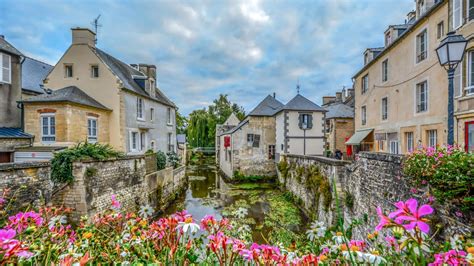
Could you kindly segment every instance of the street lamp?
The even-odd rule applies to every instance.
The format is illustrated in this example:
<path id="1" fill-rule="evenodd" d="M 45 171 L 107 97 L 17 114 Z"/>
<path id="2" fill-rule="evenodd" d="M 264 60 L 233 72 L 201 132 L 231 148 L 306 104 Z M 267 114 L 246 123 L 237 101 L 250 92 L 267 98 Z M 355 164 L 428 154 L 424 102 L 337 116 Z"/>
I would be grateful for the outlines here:
<path id="1" fill-rule="evenodd" d="M 454 145 L 454 86 L 453 82 L 455 70 L 458 64 L 462 62 L 467 42 L 462 35 L 455 35 L 454 32 L 450 32 L 441 42 L 436 50 L 438 58 L 440 65 L 444 67 L 447 71 L 448 75 L 448 139 L 447 141 L 448 145 Z"/>

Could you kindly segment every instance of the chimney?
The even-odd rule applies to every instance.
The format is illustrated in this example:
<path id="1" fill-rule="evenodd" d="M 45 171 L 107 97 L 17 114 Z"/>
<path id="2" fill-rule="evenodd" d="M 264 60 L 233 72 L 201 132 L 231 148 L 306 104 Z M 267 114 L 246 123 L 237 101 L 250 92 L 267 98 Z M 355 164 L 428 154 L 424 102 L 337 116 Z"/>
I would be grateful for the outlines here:
<path id="1" fill-rule="evenodd" d="M 336 97 L 335 98 L 337 102 L 343 101 L 342 100 L 342 92 L 336 92 Z"/>
<path id="2" fill-rule="evenodd" d="M 92 47 L 95 47 L 95 42 L 96 34 L 92 31 L 90 29 L 84 28 L 73 28 L 71 29 L 72 33 L 72 44 L 86 44 Z"/>
<path id="3" fill-rule="evenodd" d="M 274 91 L 273 93 L 273 97 L 275 100 L 276 96 L 276 93 Z"/>
<path id="4" fill-rule="evenodd" d="M 330 104 L 328 103 L 335 102 L 333 101 L 337 98 L 333 96 L 323 96 L 323 105 Z"/>
<path id="5" fill-rule="evenodd" d="M 156 81 L 156 67 L 155 65 L 145 64 L 138 64 L 138 70 L 143 73 L 149 78 L 151 78 Z"/>
<path id="6" fill-rule="evenodd" d="M 5 36 L 4 35 L 0 35 L 1 40 L 2 39 L 5 39 Z"/>

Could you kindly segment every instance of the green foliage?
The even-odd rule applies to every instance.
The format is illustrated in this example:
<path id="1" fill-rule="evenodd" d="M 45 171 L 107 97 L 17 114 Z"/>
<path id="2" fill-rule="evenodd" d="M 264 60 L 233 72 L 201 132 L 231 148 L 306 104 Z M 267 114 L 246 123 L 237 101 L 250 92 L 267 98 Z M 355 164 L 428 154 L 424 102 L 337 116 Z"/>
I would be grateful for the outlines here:
<path id="1" fill-rule="evenodd" d="M 53 182 L 58 183 L 72 182 L 74 178 L 72 172 L 72 163 L 75 161 L 87 159 L 96 160 L 103 160 L 111 158 L 124 156 L 121 152 L 116 151 L 110 146 L 106 144 L 94 143 L 80 143 L 73 147 L 64 150 L 54 154 L 54 156 L 51 162 L 51 178 Z"/>
<path id="2" fill-rule="evenodd" d="M 462 150 L 449 147 L 447 148 L 437 147 L 439 148 L 428 148 L 417 150 L 410 154 L 404 162 L 403 167 L 404 174 L 413 178 L 417 185 L 428 185 L 439 202 L 443 202 L 447 201 L 460 207 L 465 211 L 474 209 L 474 154 L 465 152 Z"/>
<path id="3" fill-rule="evenodd" d="M 286 158 L 282 158 L 282 159 L 277 165 L 279 171 L 284 179 L 286 180 L 287 176 L 288 176 L 289 166 L 288 162 L 287 162 Z"/>
<path id="4" fill-rule="evenodd" d="M 159 150 L 156 154 L 157 162 L 157 170 L 161 170 L 166 168 L 166 159 L 167 161 L 166 154 L 164 152 L 160 151 Z"/>
<path id="5" fill-rule="evenodd" d="M 264 176 L 254 175 L 244 175 L 240 172 L 238 171 L 234 171 L 234 173 L 232 181 L 239 182 L 263 182 L 270 181 L 276 179 L 273 177 Z"/>
<path id="6" fill-rule="evenodd" d="M 312 190 L 315 196 L 315 200 L 317 205 L 319 204 L 319 200 L 322 195 L 323 198 L 323 206 L 325 211 L 329 210 L 332 200 L 331 186 L 328 179 L 321 174 L 319 167 L 315 166 L 316 165 L 311 165 L 308 170 L 308 174 L 306 180 L 306 187 L 311 190 Z M 316 206 L 317 208 L 320 206 Z"/>
<path id="7" fill-rule="evenodd" d="M 344 198 L 345 206 L 351 210 L 353 209 L 354 205 L 354 200 L 355 200 L 353 195 L 349 192 L 348 191 L 344 191 Z"/>
<path id="8" fill-rule="evenodd" d="M 96 175 L 97 173 L 97 168 L 93 167 L 87 167 L 84 175 L 86 176 L 84 177 L 91 177 Z"/>
<path id="9" fill-rule="evenodd" d="M 241 121 L 245 116 L 243 108 L 234 103 L 232 103 L 228 100 L 227 95 L 220 94 L 218 99 L 213 100 L 213 104 L 204 109 L 196 110 L 190 113 L 188 120 L 187 135 L 189 144 L 193 147 L 210 147 L 215 145 L 215 132 L 217 124 L 223 124 L 233 111 Z"/>
<path id="10" fill-rule="evenodd" d="M 168 164 L 172 166 L 173 168 L 177 168 L 180 164 L 180 157 L 174 152 L 168 152 L 167 155 L 167 160 Z"/>
<path id="11" fill-rule="evenodd" d="M 176 133 L 179 134 L 186 134 L 187 132 L 187 126 L 188 122 L 185 116 L 181 115 L 177 110 L 176 112 Z"/>

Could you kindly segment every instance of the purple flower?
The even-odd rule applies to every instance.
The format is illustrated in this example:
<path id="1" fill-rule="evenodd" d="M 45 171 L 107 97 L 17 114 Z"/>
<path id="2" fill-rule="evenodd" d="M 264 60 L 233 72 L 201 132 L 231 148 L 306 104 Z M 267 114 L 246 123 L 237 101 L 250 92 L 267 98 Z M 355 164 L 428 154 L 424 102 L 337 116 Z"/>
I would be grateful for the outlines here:
<path id="1" fill-rule="evenodd" d="M 390 218 L 395 219 L 395 222 L 401 225 L 408 230 L 412 230 L 417 227 L 421 232 L 428 233 L 430 229 L 429 225 L 427 223 L 427 219 L 422 217 L 433 213 L 434 209 L 429 205 L 426 204 L 419 207 L 418 209 L 418 204 L 417 200 L 412 198 L 404 202 L 401 201 L 394 204 L 399 209 L 389 215 Z"/>

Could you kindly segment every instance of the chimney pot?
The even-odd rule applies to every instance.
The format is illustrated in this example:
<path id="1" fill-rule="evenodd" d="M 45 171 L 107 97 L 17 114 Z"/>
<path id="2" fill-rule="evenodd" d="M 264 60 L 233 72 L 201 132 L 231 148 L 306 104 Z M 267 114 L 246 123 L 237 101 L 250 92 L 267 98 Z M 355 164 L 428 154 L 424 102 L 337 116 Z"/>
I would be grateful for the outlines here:
<path id="1" fill-rule="evenodd" d="M 273 92 L 273 98 L 276 98 L 276 94 L 277 93 Z"/>
<path id="2" fill-rule="evenodd" d="M 82 28 L 76 27 L 78 28 L 73 28 L 71 29 L 72 33 L 72 44 L 86 44 L 92 47 L 95 47 L 96 35 L 93 31 L 87 28 Z"/>

